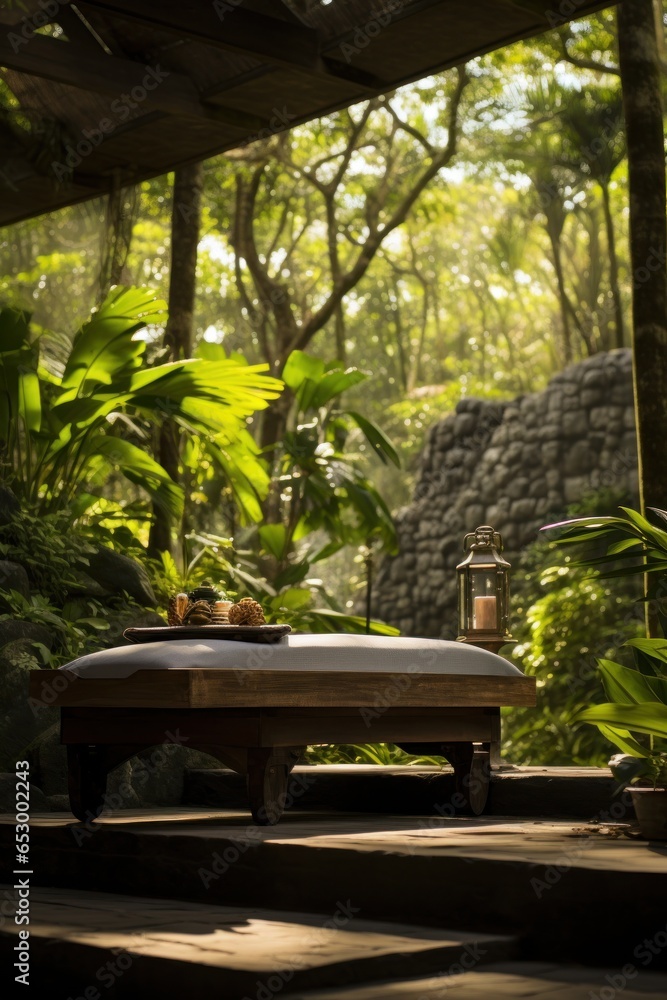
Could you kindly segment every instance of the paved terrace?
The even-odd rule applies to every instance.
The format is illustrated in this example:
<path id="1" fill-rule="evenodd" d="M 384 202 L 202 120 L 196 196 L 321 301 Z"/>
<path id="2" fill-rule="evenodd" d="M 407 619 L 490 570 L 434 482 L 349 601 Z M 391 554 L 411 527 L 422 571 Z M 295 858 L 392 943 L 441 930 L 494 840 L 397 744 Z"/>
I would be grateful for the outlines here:
<path id="1" fill-rule="evenodd" d="M 146 996 L 147 991 L 180 998 L 188 990 L 226 1000 L 270 1000 L 281 995 L 311 1000 L 427 1000 L 543 996 L 555 1000 L 667 998 L 667 843 L 642 841 L 624 799 L 613 798 L 613 784 L 604 770 L 511 769 L 494 775 L 493 815 L 476 818 L 448 816 L 452 776 L 441 770 L 297 768 L 303 791 L 277 827 L 259 828 L 235 801 L 244 799 L 238 776 L 220 770 L 190 773 L 185 796 L 227 801 L 228 807 L 192 805 L 111 812 L 85 825 L 63 811 L 34 815 L 31 836 L 31 944 L 33 984 L 57 997 L 82 996 L 92 986 L 104 998 Z M 13 857 L 13 817 L 0 819 L 0 845 L 6 858 Z M 0 950 L 11 955 L 17 927 L 7 918 L 0 928 Z M 0 891 L 6 918 L 14 893 L 7 886 Z"/>

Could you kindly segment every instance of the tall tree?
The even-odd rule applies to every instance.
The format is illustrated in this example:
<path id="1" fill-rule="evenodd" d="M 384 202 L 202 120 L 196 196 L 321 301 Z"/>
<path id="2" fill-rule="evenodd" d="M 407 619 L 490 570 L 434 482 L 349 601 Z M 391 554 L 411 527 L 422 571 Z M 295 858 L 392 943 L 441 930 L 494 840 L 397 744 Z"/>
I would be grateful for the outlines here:
<path id="1" fill-rule="evenodd" d="M 168 307 L 168 319 L 164 336 L 167 360 L 175 361 L 190 357 L 192 348 L 197 256 L 201 216 L 201 198 L 203 183 L 203 167 L 200 162 L 176 169 L 174 176 L 171 222 L 171 262 Z M 180 476 L 180 435 L 176 424 L 166 412 L 159 433 L 158 460 L 174 481 L 178 483 Z M 149 541 L 149 550 L 153 553 L 171 550 L 171 519 L 164 509 L 155 506 Z"/>
<path id="2" fill-rule="evenodd" d="M 659 56 L 653 0 L 625 0 L 618 8 L 618 40 L 627 140 L 630 199 L 630 235 L 633 276 L 634 374 L 640 468 L 640 492 L 642 505 L 664 508 L 667 504 L 667 457 L 665 443 L 667 423 L 667 211 L 663 114 Z"/>
<path id="3" fill-rule="evenodd" d="M 419 128 L 391 97 L 369 101 L 353 115 L 347 110 L 333 124 L 324 119 L 316 157 L 300 155 L 289 134 L 237 157 L 235 216 L 232 225 L 238 292 L 257 331 L 264 357 L 278 376 L 292 350 L 307 348 L 317 333 L 332 320 L 338 349 L 344 348 L 342 301 L 361 281 L 389 234 L 405 223 L 421 194 L 456 155 L 459 130 L 459 107 L 469 79 L 463 66 L 454 72 L 445 112 L 435 131 L 442 144 L 434 142 L 425 119 Z M 326 232 L 326 263 L 317 282 L 300 301 L 294 293 L 290 267 L 294 250 L 313 220 Z M 280 439 L 286 426 L 291 399 L 286 391 L 264 415 L 261 444 L 269 450 Z M 272 235 L 260 244 L 255 221 L 268 204 L 275 204 L 281 180 L 283 201 Z M 370 148 L 376 157 L 375 170 L 362 173 L 358 166 Z"/>

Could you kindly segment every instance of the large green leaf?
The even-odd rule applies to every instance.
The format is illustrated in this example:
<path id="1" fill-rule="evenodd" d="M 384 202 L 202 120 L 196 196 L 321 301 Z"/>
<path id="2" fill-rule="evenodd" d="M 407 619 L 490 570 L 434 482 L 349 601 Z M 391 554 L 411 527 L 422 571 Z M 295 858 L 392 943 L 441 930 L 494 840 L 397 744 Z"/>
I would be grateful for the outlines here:
<path id="1" fill-rule="evenodd" d="M 317 383 L 308 404 L 315 409 L 325 406 L 330 401 L 349 389 L 367 379 L 367 375 L 357 369 L 352 369 L 347 371 L 331 372 L 324 375 Z"/>
<path id="2" fill-rule="evenodd" d="M 112 465 L 116 467 L 132 482 L 144 489 L 156 503 L 168 512 L 173 518 L 178 518 L 182 515 L 184 498 L 182 488 L 171 479 L 163 467 L 142 449 L 127 441 L 110 435 L 99 434 L 92 439 L 88 446 L 88 452 L 92 455 L 101 455 Z"/>
<path id="3" fill-rule="evenodd" d="M 606 703 L 586 709 L 577 716 L 577 721 L 586 721 L 624 729 L 633 732 L 641 732 L 660 738 L 667 738 L 667 705 L 657 702 L 651 702 L 642 704 L 618 704 Z"/>
<path id="4" fill-rule="evenodd" d="M 281 376 L 286 385 L 296 393 L 303 382 L 308 379 L 316 383 L 321 379 L 325 372 L 325 366 L 324 362 L 299 350 L 291 351 L 284 366 Z"/>
<path id="5" fill-rule="evenodd" d="M 628 731 L 618 728 L 598 723 L 598 727 L 602 735 L 624 752 L 632 755 L 636 757 L 648 757 L 650 752 L 634 739 Z"/>
<path id="6" fill-rule="evenodd" d="M 283 524 L 264 524 L 259 529 L 259 535 L 264 548 L 279 560 L 283 557 L 287 540 L 287 530 Z"/>
<path id="7" fill-rule="evenodd" d="M 387 460 L 391 461 L 396 467 L 400 467 L 400 459 L 392 444 L 378 426 L 355 411 L 346 411 L 363 433 L 372 447 L 376 454 L 384 464 L 387 464 Z"/>
<path id="8" fill-rule="evenodd" d="M 667 705 L 667 680 L 656 676 L 650 677 L 638 671 L 606 659 L 598 659 L 598 664 L 601 674 L 606 694 L 610 700 L 619 703 L 641 703 L 658 701 Z"/>
<path id="9" fill-rule="evenodd" d="M 345 632 L 359 634 L 366 632 L 366 619 L 359 616 L 348 615 L 326 608 L 311 609 L 308 613 L 319 620 L 322 625 L 326 624 L 328 632 Z M 401 630 L 373 619 L 370 623 L 370 634 L 389 636 L 399 636 Z"/>
<path id="10" fill-rule="evenodd" d="M 88 384 L 110 385 L 113 381 L 141 366 L 146 347 L 145 342 L 135 339 L 135 334 L 146 325 L 164 324 L 166 317 L 166 304 L 152 291 L 148 289 L 119 287 L 112 290 L 99 308 L 83 326 L 75 339 L 62 379 L 63 388 L 84 392 Z"/>
<path id="11" fill-rule="evenodd" d="M 622 506 L 620 509 L 624 511 L 630 521 L 641 533 L 645 538 L 651 540 L 663 553 L 667 553 L 667 532 L 654 526 L 642 515 L 633 509 Z"/>
<path id="12" fill-rule="evenodd" d="M 27 432 L 38 433 L 41 426 L 41 415 L 42 411 L 39 379 L 36 372 L 32 370 L 24 370 L 18 372 L 18 414 Z"/>

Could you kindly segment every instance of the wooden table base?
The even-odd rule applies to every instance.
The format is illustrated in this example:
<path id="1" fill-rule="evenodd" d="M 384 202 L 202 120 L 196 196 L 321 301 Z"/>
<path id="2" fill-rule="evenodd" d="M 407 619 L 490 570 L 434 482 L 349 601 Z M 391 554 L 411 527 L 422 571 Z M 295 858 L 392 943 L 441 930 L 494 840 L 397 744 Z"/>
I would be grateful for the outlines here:
<path id="1" fill-rule="evenodd" d="M 107 709 L 78 707 L 61 709 L 61 741 L 67 745 L 70 804 L 75 817 L 90 822 L 105 808 L 107 775 L 118 765 L 153 746 L 174 742 L 210 754 L 232 769 L 246 774 L 250 809 L 255 822 L 261 826 L 277 824 L 289 799 L 288 778 L 305 747 L 312 743 L 393 742 L 410 754 L 442 756 L 454 767 L 457 798 L 452 802 L 458 811 L 479 815 L 484 810 L 488 795 L 491 747 L 500 739 L 500 709 L 390 709 L 369 727 L 358 710 L 223 710 Z"/>

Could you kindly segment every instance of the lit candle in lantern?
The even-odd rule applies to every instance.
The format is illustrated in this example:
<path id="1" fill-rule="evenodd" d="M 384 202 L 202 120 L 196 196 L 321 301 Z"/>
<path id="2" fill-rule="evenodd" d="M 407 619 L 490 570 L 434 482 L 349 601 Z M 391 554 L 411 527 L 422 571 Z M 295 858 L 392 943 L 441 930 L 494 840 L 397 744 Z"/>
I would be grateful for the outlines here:
<path id="1" fill-rule="evenodd" d="M 478 596 L 474 598 L 474 625 L 475 629 L 494 630 L 497 628 L 497 604 L 495 596 Z"/>

